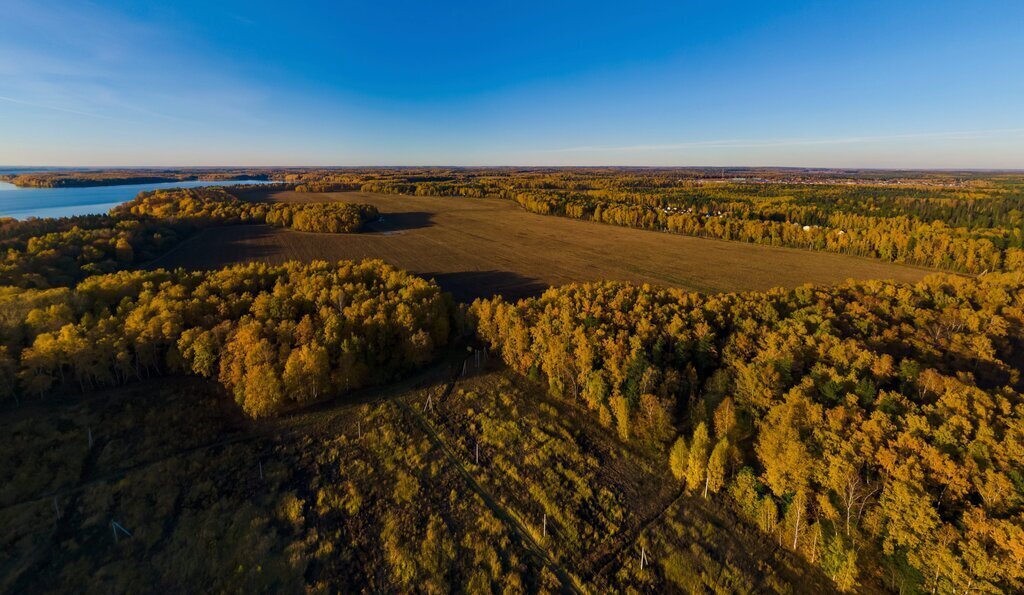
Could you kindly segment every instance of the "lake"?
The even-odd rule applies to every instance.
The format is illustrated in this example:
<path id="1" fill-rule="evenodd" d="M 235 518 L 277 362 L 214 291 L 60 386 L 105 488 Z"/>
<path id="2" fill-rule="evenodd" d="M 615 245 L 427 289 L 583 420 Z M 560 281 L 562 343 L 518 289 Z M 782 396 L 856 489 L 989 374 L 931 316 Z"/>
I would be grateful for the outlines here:
<path id="1" fill-rule="evenodd" d="M 184 181 L 164 183 L 123 185 L 71 188 L 19 188 L 7 182 L 0 182 L 0 217 L 12 217 L 18 219 L 25 219 L 31 217 L 59 217 L 106 213 L 113 207 L 134 198 L 139 192 L 159 189 L 248 184 L 267 184 L 276 182 L 257 180 L 233 180 L 231 181 Z"/>

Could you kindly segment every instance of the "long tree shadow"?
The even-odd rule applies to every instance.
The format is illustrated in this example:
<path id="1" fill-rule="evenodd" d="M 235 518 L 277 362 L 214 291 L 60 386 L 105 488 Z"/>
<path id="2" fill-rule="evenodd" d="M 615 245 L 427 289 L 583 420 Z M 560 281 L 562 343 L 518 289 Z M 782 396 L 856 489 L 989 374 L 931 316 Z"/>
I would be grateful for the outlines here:
<path id="1" fill-rule="evenodd" d="M 499 295 L 508 300 L 516 300 L 539 295 L 550 286 L 534 278 L 509 271 L 488 270 L 486 271 L 465 271 L 441 273 L 424 273 L 418 275 L 428 279 L 434 279 L 443 290 L 451 293 L 456 300 L 462 302 L 470 302 L 478 298 L 486 298 Z"/>
<path id="2" fill-rule="evenodd" d="M 187 238 L 160 256 L 152 260 L 141 268 L 149 269 L 181 267 L 194 270 L 217 269 L 237 263 L 268 260 L 281 254 L 281 247 L 265 240 L 274 234 L 274 229 L 267 225 L 251 224 L 244 224 L 205 229 Z M 217 236 L 216 250 L 210 250 L 209 241 Z"/>
<path id="3" fill-rule="evenodd" d="M 416 211 L 410 211 L 407 212 L 382 213 L 379 219 L 370 223 L 366 227 L 368 232 L 373 233 L 390 233 L 433 226 L 433 213 Z"/>

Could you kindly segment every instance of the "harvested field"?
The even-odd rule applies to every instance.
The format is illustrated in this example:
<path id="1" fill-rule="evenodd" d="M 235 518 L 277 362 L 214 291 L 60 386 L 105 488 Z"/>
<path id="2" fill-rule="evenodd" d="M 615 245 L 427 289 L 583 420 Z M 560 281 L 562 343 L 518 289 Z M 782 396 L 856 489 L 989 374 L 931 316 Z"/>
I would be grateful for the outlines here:
<path id="1" fill-rule="evenodd" d="M 260 225 L 212 228 L 198 234 L 151 265 L 158 267 L 216 268 L 235 263 L 253 261 L 271 262 L 376 258 L 425 277 L 433 278 L 460 301 L 500 294 L 511 299 L 537 294 L 547 287 L 579 281 L 616 280 L 649 283 L 707 292 L 766 289 L 777 286 L 793 287 L 806 283 L 832 284 L 848 279 L 890 279 L 913 282 L 928 274 L 929 270 L 851 256 L 681 236 L 528 213 L 509 200 L 444 197 L 417 197 L 363 193 L 300 193 L 257 189 L 246 193 L 245 199 L 290 202 L 316 202 L 331 200 L 374 204 L 383 214 L 383 221 L 371 225 L 371 232 L 351 235 L 306 233 Z"/>

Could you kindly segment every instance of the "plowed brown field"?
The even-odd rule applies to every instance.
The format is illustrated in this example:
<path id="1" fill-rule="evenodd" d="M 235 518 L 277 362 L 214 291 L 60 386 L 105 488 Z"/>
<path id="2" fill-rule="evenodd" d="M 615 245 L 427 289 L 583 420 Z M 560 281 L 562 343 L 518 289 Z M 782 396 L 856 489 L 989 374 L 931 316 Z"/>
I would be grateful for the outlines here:
<path id="1" fill-rule="evenodd" d="M 215 268 L 238 262 L 259 261 L 270 262 L 378 258 L 398 267 L 435 280 L 459 300 L 502 294 L 510 299 L 536 294 L 549 286 L 579 281 L 616 280 L 650 283 L 708 292 L 766 289 L 777 286 L 794 287 L 808 282 L 830 284 L 849 279 L 891 279 L 916 282 L 930 271 L 851 256 L 689 237 L 528 213 L 509 200 L 440 197 L 417 197 L 360 193 L 302 193 L 255 190 L 248 199 L 294 202 L 337 200 L 377 205 L 384 218 L 362 234 L 315 234 L 257 225 L 211 228 L 196 235 L 154 263 L 153 267 Z"/>

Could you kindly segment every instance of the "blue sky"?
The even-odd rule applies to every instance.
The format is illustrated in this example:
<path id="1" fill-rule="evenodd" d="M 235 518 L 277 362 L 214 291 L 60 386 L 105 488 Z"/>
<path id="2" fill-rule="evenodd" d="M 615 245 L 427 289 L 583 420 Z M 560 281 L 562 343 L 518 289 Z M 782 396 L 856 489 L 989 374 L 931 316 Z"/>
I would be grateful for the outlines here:
<path id="1" fill-rule="evenodd" d="M 0 165 L 490 165 L 757 165 L 1024 168 L 1024 3 L 995 1 L 643 2 L 394 2 L 390 0 L 274 3 L 260 1 L 90 2 L 4 0 L 0 17 Z"/>

